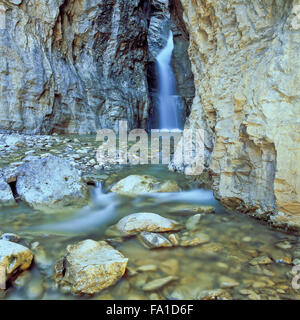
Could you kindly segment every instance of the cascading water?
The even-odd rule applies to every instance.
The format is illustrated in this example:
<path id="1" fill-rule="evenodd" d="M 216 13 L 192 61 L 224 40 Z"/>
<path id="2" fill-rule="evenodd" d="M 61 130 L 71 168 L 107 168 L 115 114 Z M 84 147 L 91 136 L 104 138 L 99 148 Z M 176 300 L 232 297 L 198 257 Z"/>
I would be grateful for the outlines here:
<path id="1" fill-rule="evenodd" d="M 168 39 L 167 44 L 161 51 L 158 55 L 156 59 L 158 68 L 159 80 L 159 86 L 158 109 L 159 123 L 160 129 L 169 129 L 167 130 L 176 129 L 183 129 L 184 116 L 183 111 L 184 109 L 182 100 L 180 96 L 176 95 L 176 83 L 174 74 L 171 65 L 171 60 L 174 47 L 173 34 L 170 30 Z"/>

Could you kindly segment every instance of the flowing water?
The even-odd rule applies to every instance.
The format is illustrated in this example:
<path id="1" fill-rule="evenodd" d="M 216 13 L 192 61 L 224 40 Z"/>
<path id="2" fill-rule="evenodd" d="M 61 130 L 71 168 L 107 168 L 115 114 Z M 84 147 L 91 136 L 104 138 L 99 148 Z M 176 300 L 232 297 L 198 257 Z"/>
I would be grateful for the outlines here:
<path id="1" fill-rule="evenodd" d="M 184 118 L 182 113 L 183 107 L 183 102 L 181 98 L 176 93 L 176 83 L 174 73 L 172 69 L 171 64 L 172 55 L 174 48 L 173 34 L 170 30 L 167 43 L 156 58 L 158 67 L 159 81 L 159 92 L 158 105 L 159 117 L 160 129 L 183 129 L 183 120 Z"/>
<path id="2" fill-rule="evenodd" d="M 148 165 L 101 172 L 103 180 L 91 188 L 93 199 L 90 205 L 80 210 L 76 209 L 48 214 L 37 211 L 22 204 L 15 208 L 7 209 L 1 212 L 0 228 L 1 232 L 13 232 L 22 237 L 21 243 L 32 248 L 35 254 L 35 264 L 16 279 L 6 291 L 6 299 L 196 299 L 205 290 L 224 288 L 225 292 L 235 299 L 300 299 L 300 294 L 291 287 L 291 262 L 297 243 L 297 236 L 271 229 L 266 225 L 241 214 L 229 213 L 215 200 L 211 191 L 198 189 L 195 184 L 182 175 L 169 172 L 165 166 L 152 166 Z M 193 213 L 193 209 L 202 204 L 214 206 L 216 213 L 203 214 L 197 230 L 209 238 L 207 243 L 195 247 L 156 249 L 145 249 L 135 237 L 111 240 L 111 244 L 129 259 L 128 268 L 133 270 L 146 265 L 152 265 L 151 271 L 138 272 L 134 275 L 128 273 L 115 285 L 94 296 L 74 296 L 60 292 L 52 280 L 54 264 L 64 253 L 66 246 L 84 239 L 102 240 L 107 238 L 105 232 L 109 226 L 115 223 L 122 217 L 135 212 L 153 212 L 176 220 L 184 224 Z M 129 198 L 107 192 L 113 184 L 130 174 L 149 174 L 163 180 L 170 179 L 176 180 L 183 192 L 171 194 L 151 194 Z M 142 288 L 149 281 L 167 276 L 175 275 L 177 279 L 155 292 L 144 292 Z M 272 263 L 265 265 L 251 265 L 250 262 L 254 257 L 267 256 L 272 259 Z"/>

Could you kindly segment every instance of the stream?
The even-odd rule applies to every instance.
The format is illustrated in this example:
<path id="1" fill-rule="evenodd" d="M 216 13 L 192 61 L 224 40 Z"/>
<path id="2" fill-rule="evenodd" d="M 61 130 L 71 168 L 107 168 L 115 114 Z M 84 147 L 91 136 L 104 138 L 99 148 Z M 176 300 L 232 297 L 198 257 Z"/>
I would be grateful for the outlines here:
<path id="1" fill-rule="evenodd" d="M 183 175 L 169 172 L 166 166 L 158 165 L 127 167 L 119 169 L 110 169 L 101 173 L 102 181 L 95 186 L 91 186 L 92 200 L 89 206 L 79 209 L 58 210 L 54 213 L 42 213 L 21 203 L 17 207 L 1 210 L 0 229 L 2 233 L 14 233 L 21 237 L 21 243 L 33 249 L 35 256 L 35 262 L 30 270 L 23 272 L 6 290 L 5 299 L 151 299 L 198 299 L 208 290 L 221 290 L 223 297 L 234 299 L 300 299 L 300 293 L 292 288 L 292 265 L 293 253 L 297 245 L 297 236 L 269 228 L 266 224 L 241 214 L 228 212 L 215 200 L 211 191 L 195 188 L 195 184 Z M 60 291 L 53 280 L 53 272 L 55 263 L 64 253 L 67 245 L 86 239 L 102 240 L 107 239 L 106 230 L 126 215 L 139 212 L 153 212 L 184 224 L 200 205 L 209 205 L 214 207 L 216 213 L 206 213 L 201 215 L 201 219 L 197 229 L 209 239 L 206 243 L 193 247 L 180 247 L 148 250 L 134 237 L 109 239 L 109 243 L 129 259 L 128 270 L 147 270 L 138 272 L 126 272 L 125 276 L 114 285 L 93 296 L 74 296 Z M 143 195 L 131 198 L 107 192 L 113 184 L 131 174 L 148 174 L 163 180 L 176 180 L 182 191 L 178 193 L 155 194 Z M 158 290 L 146 293 L 142 288 L 149 281 L 170 275 L 174 276 L 178 279 Z M 266 256 L 272 259 L 267 263 L 254 263 L 253 259 Z"/>

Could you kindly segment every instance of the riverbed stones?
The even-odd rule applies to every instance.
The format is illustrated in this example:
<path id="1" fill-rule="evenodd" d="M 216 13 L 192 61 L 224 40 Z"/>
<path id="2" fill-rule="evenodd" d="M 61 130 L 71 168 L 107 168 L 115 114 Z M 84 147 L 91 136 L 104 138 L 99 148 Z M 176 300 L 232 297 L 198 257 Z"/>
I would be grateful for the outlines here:
<path id="1" fill-rule="evenodd" d="M 201 244 L 205 244 L 209 242 L 210 240 L 209 236 L 205 233 L 201 232 L 196 232 L 198 233 L 189 234 L 185 234 L 181 237 L 179 242 L 180 246 L 187 247 L 196 246 Z"/>
<path id="2" fill-rule="evenodd" d="M 253 266 L 261 265 L 265 265 L 272 264 L 273 263 L 272 259 L 267 256 L 261 256 L 256 258 L 255 258 L 250 261 L 250 264 Z"/>
<path id="3" fill-rule="evenodd" d="M 81 206 L 87 203 L 88 199 L 88 188 L 81 180 L 81 175 L 80 171 L 74 168 L 67 160 L 54 156 L 48 156 L 48 157 L 31 161 L 19 167 L 16 188 L 18 194 L 20 198 L 35 208 L 55 208 L 58 206 L 76 205 Z"/>
<path id="4" fill-rule="evenodd" d="M 186 229 L 188 230 L 192 230 L 197 229 L 198 226 L 202 216 L 200 215 L 202 214 L 197 214 L 193 216 L 188 219 L 186 223 Z"/>
<path id="5" fill-rule="evenodd" d="M 219 280 L 220 286 L 223 289 L 229 289 L 239 286 L 239 282 L 234 279 L 231 278 L 226 276 L 221 276 Z"/>
<path id="6" fill-rule="evenodd" d="M 144 265 L 137 268 L 137 271 L 140 272 L 148 272 L 157 271 L 157 266 L 152 264 L 153 265 Z"/>
<path id="7" fill-rule="evenodd" d="M 157 214 L 153 213 L 135 213 L 122 218 L 115 226 L 115 228 L 124 235 L 132 235 L 137 234 L 144 231 L 147 232 L 164 232 L 176 230 L 180 230 L 181 226 L 177 221 L 165 218 Z"/>
<path id="8" fill-rule="evenodd" d="M 170 235 L 169 233 L 168 238 L 173 245 L 174 246 L 178 246 L 179 244 L 179 238 L 177 234 L 173 233 L 171 234 Z"/>
<path id="9" fill-rule="evenodd" d="M 122 195 L 131 196 L 135 196 L 141 194 L 157 193 L 170 192 L 176 192 L 180 191 L 180 189 L 176 182 L 168 180 L 166 181 L 160 181 L 154 177 L 146 175 L 131 175 L 121 180 L 111 188 L 111 191 Z"/>
<path id="10" fill-rule="evenodd" d="M 154 248 L 171 247 L 173 246 L 171 242 L 165 237 L 161 234 L 157 233 L 145 232 L 141 232 L 138 237 L 138 238 L 143 245 L 147 248 L 151 248 L 150 249 Z"/>
<path id="11" fill-rule="evenodd" d="M 175 276 L 179 271 L 179 262 L 177 259 L 171 258 L 161 262 L 159 266 L 159 267 L 165 274 Z"/>
<path id="12" fill-rule="evenodd" d="M 213 290 L 206 290 L 202 291 L 200 295 L 197 298 L 197 300 L 232 300 L 232 296 L 226 291 L 222 289 L 217 289 Z"/>
<path id="13" fill-rule="evenodd" d="M 76 294 L 94 294 L 114 284 L 124 275 L 128 260 L 123 254 L 116 250 L 105 242 L 103 241 L 85 240 L 73 245 L 69 245 L 65 256 L 58 261 L 55 267 L 55 281 L 66 290 L 69 290 Z"/>
<path id="14" fill-rule="evenodd" d="M 29 268 L 33 260 L 33 253 L 29 249 L 22 245 L 12 242 L 4 240 L 0 240 L 0 268 L 4 268 L 6 276 L 6 280 L 9 280 L 12 276 Z"/>
<path id="15" fill-rule="evenodd" d="M 292 247 L 292 245 L 289 241 L 285 240 L 283 241 L 279 241 L 281 242 L 276 243 L 276 247 L 280 248 L 281 249 L 285 249 L 283 250 L 287 249 L 291 249 Z"/>
<path id="16" fill-rule="evenodd" d="M 171 282 L 172 282 L 179 279 L 178 278 L 174 276 L 168 276 L 168 277 L 157 279 L 151 281 L 145 284 L 142 289 L 145 291 L 153 291 L 158 290 L 162 288 Z"/>
<path id="17" fill-rule="evenodd" d="M 215 208 L 213 206 L 205 205 L 184 205 L 180 204 L 172 208 L 170 212 L 185 214 L 189 215 L 194 213 L 195 214 L 204 214 L 213 213 L 215 212 Z"/>

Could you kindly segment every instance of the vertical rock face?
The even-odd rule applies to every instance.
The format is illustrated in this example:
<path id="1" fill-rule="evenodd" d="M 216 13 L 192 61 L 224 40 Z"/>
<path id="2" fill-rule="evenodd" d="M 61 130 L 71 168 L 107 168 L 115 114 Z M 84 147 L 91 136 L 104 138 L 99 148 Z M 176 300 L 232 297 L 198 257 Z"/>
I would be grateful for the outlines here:
<path id="1" fill-rule="evenodd" d="M 206 132 L 207 165 L 213 177 L 213 186 L 218 196 L 227 206 L 269 218 L 275 223 L 285 222 L 300 225 L 300 142 L 300 61 L 299 57 L 300 47 L 300 2 L 290 0 L 242 0 L 181 0 L 184 10 L 184 19 L 190 35 L 190 44 L 189 53 L 195 78 L 196 93 L 189 122 L 190 126 L 203 128 Z"/>
<path id="2" fill-rule="evenodd" d="M 194 77 L 192 72 L 191 63 L 188 55 L 189 41 L 189 35 L 183 20 L 183 8 L 181 4 L 180 0 L 171 0 L 170 3 L 171 27 L 173 31 L 174 35 L 174 48 L 172 62 L 172 66 L 176 78 L 177 86 L 177 94 L 182 97 L 185 104 L 186 110 L 186 115 L 189 116 L 195 94 Z"/>
<path id="3" fill-rule="evenodd" d="M 17 131 L 27 133 L 85 133 L 94 132 L 101 127 L 114 127 L 116 120 L 127 119 L 131 127 L 145 127 L 148 114 L 148 102 L 146 73 L 147 51 L 147 21 L 146 16 L 147 2 L 134 0 L 109 0 L 103 1 L 89 0 L 48 0 L 44 1 L 36 0 L 7 1 L 3 1 L 6 11 L 6 29 L 0 31 L 0 131 Z"/>

